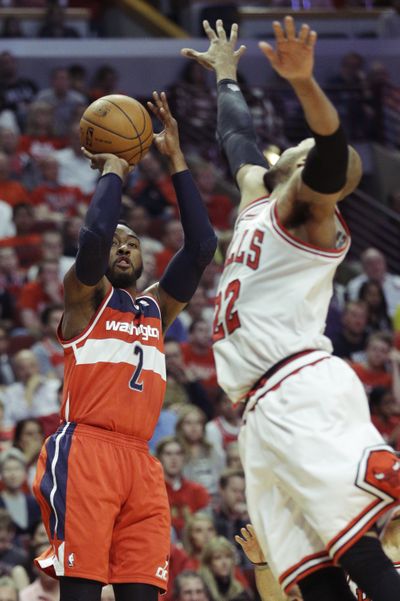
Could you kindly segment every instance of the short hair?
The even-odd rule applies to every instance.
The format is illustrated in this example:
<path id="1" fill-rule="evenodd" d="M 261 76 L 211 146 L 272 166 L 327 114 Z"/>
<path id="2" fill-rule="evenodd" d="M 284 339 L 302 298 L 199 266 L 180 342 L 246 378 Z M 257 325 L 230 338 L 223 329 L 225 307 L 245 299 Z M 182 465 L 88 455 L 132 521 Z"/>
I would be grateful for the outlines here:
<path id="1" fill-rule="evenodd" d="M 121 225 L 128 228 L 134 235 L 139 241 L 140 239 L 140 238 L 133 229 L 131 225 L 125 220 L 121 219 L 119 219 L 117 224 L 117 228 L 120 224 Z"/>
<path id="2" fill-rule="evenodd" d="M 173 598 L 177 599 L 181 596 L 182 586 L 183 581 L 190 578 L 194 578 L 201 581 L 208 599 L 210 599 L 210 593 L 208 588 L 201 574 L 193 570 L 185 570 L 179 573 L 176 577 L 174 581 L 173 588 Z"/>
<path id="3" fill-rule="evenodd" d="M 27 463 L 24 453 L 16 447 L 11 447 L 7 449 L 0 454 L 0 470 L 2 471 L 4 467 L 5 462 L 11 459 L 19 461 L 26 469 Z"/>
<path id="4" fill-rule="evenodd" d="M 219 480 L 219 485 L 221 489 L 225 489 L 229 483 L 230 479 L 234 477 L 238 477 L 244 479 L 245 475 L 243 471 L 235 468 L 226 468 L 221 474 Z"/>
<path id="5" fill-rule="evenodd" d="M 175 443 L 179 445 L 183 451 L 182 443 L 179 440 L 176 436 L 170 435 L 172 436 L 167 436 L 162 438 L 157 444 L 155 454 L 158 459 L 163 452 L 166 446 L 171 443 Z"/>
<path id="6" fill-rule="evenodd" d="M 393 342 L 393 337 L 391 333 L 390 332 L 378 331 L 379 332 L 374 332 L 367 338 L 367 348 L 369 344 L 376 341 L 385 343 L 389 346 L 392 346 Z"/>

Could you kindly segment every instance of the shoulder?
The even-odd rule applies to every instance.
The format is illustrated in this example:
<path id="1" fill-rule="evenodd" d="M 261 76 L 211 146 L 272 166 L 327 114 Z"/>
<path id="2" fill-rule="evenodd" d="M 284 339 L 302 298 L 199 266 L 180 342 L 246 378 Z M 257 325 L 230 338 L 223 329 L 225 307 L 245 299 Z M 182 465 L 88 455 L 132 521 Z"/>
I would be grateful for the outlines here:
<path id="1" fill-rule="evenodd" d="M 243 210 L 246 206 L 257 198 L 268 195 L 269 192 L 265 185 L 264 177 L 267 172 L 266 168 L 256 165 L 245 165 L 240 168 L 236 176 L 236 180 L 241 194 L 241 198 L 239 208 L 239 212 Z"/>

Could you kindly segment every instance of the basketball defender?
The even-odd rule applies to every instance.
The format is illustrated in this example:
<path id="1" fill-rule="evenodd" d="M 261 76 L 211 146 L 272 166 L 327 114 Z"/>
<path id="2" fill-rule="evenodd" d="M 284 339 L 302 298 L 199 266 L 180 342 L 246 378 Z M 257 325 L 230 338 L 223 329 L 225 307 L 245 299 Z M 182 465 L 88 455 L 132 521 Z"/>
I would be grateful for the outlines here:
<path id="1" fill-rule="evenodd" d="M 38 559 L 39 566 L 60 578 L 61 601 L 100 601 L 102 584 L 113 583 L 116 601 L 157 601 L 159 592 L 167 587 L 170 540 L 170 513 L 161 464 L 149 454 L 147 442 L 151 437 L 161 409 L 166 383 L 163 334 L 194 293 L 204 269 L 214 255 L 216 239 L 200 197 L 180 149 L 177 124 L 170 113 L 165 95 L 154 94 L 154 101 L 149 107 L 163 122 L 164 130 L 155 136 L 155 143 L 159 151 L 168 157 L 185 236 L 184 245 L 171 261 L 160 281 L 139 295 L 135 286 L 142 269 L 140 241 L 131 229 L 119 221 L 122 184 L 130 168 L 126 161 L 110 154 L 85 154 L 102 174 L 86 216 L 76 261 L 64 279 L 65 309 L 59 329 L 59 337 L 65 352 L 65 381 L 61 412 L 62 422 L 57 432 L 47 440 L 40 455 L 34 489 L 40 504 L 51 546 L 47 553 Z"/>
<path id="2" fill-rule="evenodd" d="M 245 474 L 250 516 L 261 545 L 276 577 L 286 593 L 298 582 L 305 601 L 355 601 L 346 581 L 345 570 L 372 601 L 392 601 L 400 598 L 400 577 L 382 550 L 378 535 L 400 500 L 400 463 L 371 423 L 367 400 L 361 383 L 347 363 L 331 355 L 331 343 L 323 334 L 335 270 L 345 256 L 350 244 L 350 235 L 336 204 L 353 190 L 361 177 L 360 159 L 348 145 L 336 111 L 313 77 L 315 34 L 304 24 L 297 33 L 292 17 L 286 17 L 283 28 L 278 21 L 273 24 L 276 48 L 262 41 L 259 46 L 277 73 L 290 83 L 300 102 L 313 137 L 284 152 L 276 165 L 269 170 L 256 144 L 250 114 L 237 84 L 236 67 L 245 47 L 235 50 L 238 26 L 234 25 L 228 40 L 221 21 L 217 21 L 215 32 L 206 21 L 203 25 L 211 45 L 204 54 L 185 48 L 183 54 L 216 71 L 218 94 L 218 135 L 241 192 L 240 214 L 236 222 L 217 296 L 214 326 L 214 347 L 219 383 L 234 402 L 245 401 L 245 421 L 239 440 Z"/>

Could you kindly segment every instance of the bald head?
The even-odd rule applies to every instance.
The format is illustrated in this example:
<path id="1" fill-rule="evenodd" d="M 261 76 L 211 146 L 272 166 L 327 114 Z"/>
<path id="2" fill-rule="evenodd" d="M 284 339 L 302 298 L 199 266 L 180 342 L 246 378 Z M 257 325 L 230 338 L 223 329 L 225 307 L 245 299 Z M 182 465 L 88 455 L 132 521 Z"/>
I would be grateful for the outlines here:
<path id="1" fill-rule="evenodd" d="M 14 368 L 16 375 L 17 379 L 24 384 L 28 381 L 31 376 L 39 374 L 39 367 L 37 359 L 34 353 L 30 350 L 24 349 L 15 354 L 13 361 Z"/>

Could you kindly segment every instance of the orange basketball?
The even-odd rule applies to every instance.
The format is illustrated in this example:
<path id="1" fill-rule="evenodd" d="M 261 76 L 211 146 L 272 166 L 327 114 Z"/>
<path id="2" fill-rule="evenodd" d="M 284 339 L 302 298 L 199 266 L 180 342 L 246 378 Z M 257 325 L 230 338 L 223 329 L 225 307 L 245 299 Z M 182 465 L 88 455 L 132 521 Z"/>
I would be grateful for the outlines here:
<path id="1" fill-rule="evenodd" d="M 102 97 L 90 104 L 83 114 L 80 123 L 80 136 L 81 144 L 91 153 L 112 153 L 124 159 L 131 165 L 137 164 L 149 149 L 153 140 L 153 130 L 150 115 L 143 105 L 133 98 L 124 95 L 115 94 Z"/>

